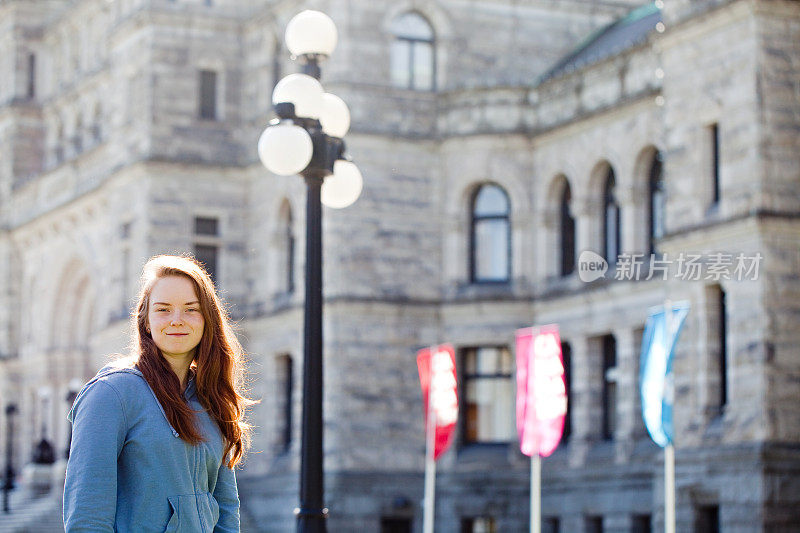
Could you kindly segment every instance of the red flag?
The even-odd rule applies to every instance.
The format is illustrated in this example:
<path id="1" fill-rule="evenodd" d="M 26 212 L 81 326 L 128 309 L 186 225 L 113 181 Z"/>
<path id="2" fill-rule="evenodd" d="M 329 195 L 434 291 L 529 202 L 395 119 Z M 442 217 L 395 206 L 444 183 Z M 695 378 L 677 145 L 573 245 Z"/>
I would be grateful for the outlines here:
<path id="1" fill-rule="evenodd" d="M 449 447 L 458 417 L 457 379 L 454 347 L 448 343 L 434 347 L 433 355 L 430 348 L 419 350 L 417 360 L 420 380 L 423 396 L 426 432 L 428 427 L 428 412 L 432 413 L 436 419 L 435 434 L 434 461 Z M 432 404 L 429 411 L 429 397 Z"/>
<path id="2" fill-rule="evenodd" d="M 567 400 L 563 361 L 557 324 L 535 328 L 517 330 L 516 340 L 517 382 L 517 401 L 516 405 L 517 427 L 522 453 L 531 457 L 535 452 L 544 457 L 551 455 L 558 445 L 563 432 L 564 421 L 567 410 Z"/>

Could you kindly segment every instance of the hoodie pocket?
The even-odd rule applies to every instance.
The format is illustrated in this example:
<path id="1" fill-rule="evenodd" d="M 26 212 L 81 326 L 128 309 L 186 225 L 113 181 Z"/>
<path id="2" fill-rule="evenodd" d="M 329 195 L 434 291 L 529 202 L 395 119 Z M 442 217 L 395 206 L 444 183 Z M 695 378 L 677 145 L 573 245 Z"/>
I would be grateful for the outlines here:
<path id="1" fill-rule="evenodd" d="M 176 533 L 180 531 L 180 513 L 179 496 L 168 497 L 169 502 L 172 512 L 172 514 L 166 526 L 165 533 Z"/>
<path id="2" fill-rule="evenodd" d="M 219 505 L 218 503 L 211 493 L 207 492 L 206 494 L 211 518 L 209 522 L 211 530 L 215 527 L 217 522 L 219 519 Z"/>
<path id="3" fill-rule="evenodd" d="M 219 504 L 210 492 L 173 496 L 169 497 L 169 503 L 172 510 L 172 515 L 166 526 L 165 533 L 212 533 L 219 518 Z"/>

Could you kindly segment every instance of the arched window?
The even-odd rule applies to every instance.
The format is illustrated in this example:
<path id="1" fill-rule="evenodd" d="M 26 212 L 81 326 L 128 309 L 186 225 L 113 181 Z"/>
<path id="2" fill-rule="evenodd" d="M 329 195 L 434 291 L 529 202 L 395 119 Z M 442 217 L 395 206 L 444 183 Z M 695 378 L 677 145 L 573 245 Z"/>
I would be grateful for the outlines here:
<path id="1" fill-rule="evenodd" d="M 435 75 L 434 32 L 427 20 L 417 13 L 409 12 L 396 17 L 389 26 L 394 38 L 391 47 L 391 74 L 392 84 L 397 87 L 418 90 L 435 90 Z"/>
<path id="2" fill-rule="evenodd" d="M 666 194 L 663 172 L 663 166 L 661 152 L 655 152 L 651 163 L 649 177 L 649 251 L 651 254 L 656 252 L 656 241 L 664 236 L 665 228 Z"/>
<path id="3" fill-rule="evenodd" d="M 609 165 L 604 187 L 604 208 L 603 231 L 603 256 L 609 264 L 615 264 L 620 251 L 620 210 L 615 193 L 616 184 L 614 170 Z"/>
<path id="4" fill-rule="evenodd" d="M 560 237 L 560 272 L 561 276 L 568 276 L 574 271 L 575 265 L 575 221 L 571 214 L 570 208 L 571 196 L 571 190 L 568 182 L 565 180 L 560 202 L 560 211 L 559 215 L 560 221 L 559 229 Z"/>
<path id="5" fill-rule="evenodd" d="M 472 202 L 471 241 L 471 281 L 476 282 L 507 282 L 510 277 L 510 206 L 507 194 L 501 187 L 491 184 L 484 184 L 476 192 Z"/>

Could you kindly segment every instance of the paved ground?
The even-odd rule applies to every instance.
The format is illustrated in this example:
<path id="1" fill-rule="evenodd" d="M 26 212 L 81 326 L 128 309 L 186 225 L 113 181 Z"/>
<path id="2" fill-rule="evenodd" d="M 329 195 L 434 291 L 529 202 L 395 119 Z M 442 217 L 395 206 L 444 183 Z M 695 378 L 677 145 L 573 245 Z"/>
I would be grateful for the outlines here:
<path id="1" fill-rule="evenodd" d="M 18 489 L 11 492 L 9 502 L 10 514 L 4 514 L 0 509 L 0 533 L 64 533 L 61 510 L 61 496 L 48 495 L 33 499 L 26 496 Z M 254 533 L 259 531 L 248 518 L 246 514 L 242 514 L 241 533 Z"/>

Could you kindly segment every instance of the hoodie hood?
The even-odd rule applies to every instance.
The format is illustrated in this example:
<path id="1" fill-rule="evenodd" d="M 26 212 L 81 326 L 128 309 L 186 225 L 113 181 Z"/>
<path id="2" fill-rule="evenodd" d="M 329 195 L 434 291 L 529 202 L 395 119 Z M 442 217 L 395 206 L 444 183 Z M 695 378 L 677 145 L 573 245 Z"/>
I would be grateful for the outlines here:
<path id="1" fill-rule="evenodd" d="M 174 436 L 179 437 L 178 433 L 172 426 L 167 418 L 163 407 L 156 396 L 154 392 L 147 382 L 142 373 L 137 367 L 121 367 L 112 363 L 102 368 L 82 389 L 77 396 L 67 417 L 71 424 L 74 419 L 74 410 L 79 400 L 86 392 L 93 383 L 112 374 L 119 373 L 127 373 L 135 375 L 142 379 L 155 400 L 162 415 L 167 422 Z M 191 399 L 196 396 L 195 379 L 195 371 L 190 369 L 187 385 L 183 395 L 186 400 Z"/>

